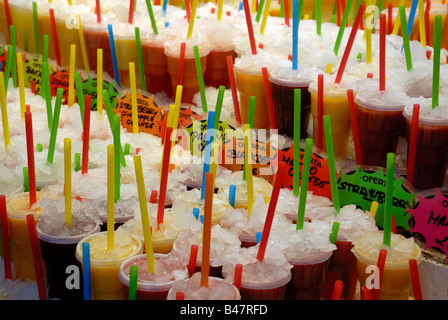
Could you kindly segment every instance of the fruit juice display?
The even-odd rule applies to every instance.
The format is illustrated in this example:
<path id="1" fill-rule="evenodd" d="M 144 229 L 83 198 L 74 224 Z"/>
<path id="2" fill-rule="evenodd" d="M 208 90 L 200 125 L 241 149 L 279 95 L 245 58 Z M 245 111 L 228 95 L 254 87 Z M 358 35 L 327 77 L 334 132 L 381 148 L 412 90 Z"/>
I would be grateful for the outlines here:
<path id="1" fill-rule="evenodd" d="M 23 1 L 20 3 L 10 1 L 10 11 L 12 23 L 15 27 L 16 37 L 16 46 L 21 49 L 30 53 L 36 53 L 34 33 L 33 14 L 32 3 Z"/>

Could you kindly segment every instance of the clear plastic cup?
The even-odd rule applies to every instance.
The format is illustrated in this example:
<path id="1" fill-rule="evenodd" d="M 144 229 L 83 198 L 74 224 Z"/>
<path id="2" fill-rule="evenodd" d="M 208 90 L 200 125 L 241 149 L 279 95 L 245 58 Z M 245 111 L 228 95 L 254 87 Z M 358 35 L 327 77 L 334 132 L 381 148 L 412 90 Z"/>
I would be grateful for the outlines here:
<path id="1" fill-rule="evenodd" d="M 226 87 L 226 89 L 230 89 L 230 83 L 227 64 L 227 56 L 231 56 L 233 62 L 236 57 L 235 47 L 233 44 L 226 47 L 213 48 L 210 52 L 207 58 L 207 63 L 206 70 L 204 74 L 204 81 L 206 86 L 211 86 L 217 88 L 220 86 Z"/>
<path id="2" fill-rule="evenodd" d="M 102 24 L 89 24 L 91 23 L 83 25 L 83 31 L 89 64 L 91 70 L 97 72 L 97 67 L 98 55 L 97 50 L 102 48 L 103 52 L 102 60 L 103 58 L 103 72 L 107 72 L 112 78 L 114 76 L 112 58 L 111 54 L 110 43 L 108 35 L 107 27 Z"/>
<path id="3" fill-rule="evenodd" d="M 286 289 L 293 275 L 289 274 L 284 277 L 280 279 L 274 281 L 264 282 L 254 282 L 241 280 L 240 295 L 241 293 L 241 300 L 284 300 L 286 293 Z"/>
<path id="4" fill-rule="evenodd" d="M 142 55 L 145 73 L 146 87 L 148 92 L 155 94 L 159 92 L 165 92 L 169 98 L 172 94 L 173 90 L 170 75 L 167 70 L 167 57 L 164 53 L 164 46 L 163 41 L 155 41 L 155 36 L 154 39 L 146 40 L 142 40 Z"/>
<path id="5" fill-rule="evenodd" d="M 24 3 L 26 2 L 18 3 L 9 0 L 10 12 L 12 23 L 15 27 L 16 39 L 16 45 L 18 49 L 21 49 L 29 53 L 36 53 L 35 41 L 34 34 L 33 14 L 32 3 Z"/>

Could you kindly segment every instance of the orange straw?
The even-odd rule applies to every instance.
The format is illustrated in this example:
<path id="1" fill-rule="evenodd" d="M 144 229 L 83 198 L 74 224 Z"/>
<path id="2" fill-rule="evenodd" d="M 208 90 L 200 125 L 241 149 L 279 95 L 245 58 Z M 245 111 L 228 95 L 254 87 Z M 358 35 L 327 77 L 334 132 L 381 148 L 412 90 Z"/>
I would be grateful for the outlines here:
<path id="1" fill-rule="evenodd" d="M 38 289 L 39 299 L 42 300 L 46 300 L 46 293 L 44 284 L 42 267 L 38 241 L 37 235 L 35 227 L 35 220 L 33 214 L 28 214 L 26 217 L 29 235 L 31 243 L 32 252 L 35 270 Z"/>
<path id="2" fill-rule="evenodd" d="M 357 165 L 362 165 L 362 157 L 360 141 L 359 136 L 359 131 L 357 118 L 354 100 L 354 96 L 352 88 L 346 91 L 348 92 L 347 93 L 348 99 L 350 112 L 351 124 L 353 135 Z"/>
<path id="3" fill-rule="evenodd" d="M 204 205 L 204 216 L 203 227 L 202 254 L 201 277 L 201 287 L 208 287 L 208 283 L 210 260 L 210 253 L 211 231 L 211 221 L 213 201 L 214 189 L 213 180 L 214 182 L 214 176 L 212 172 L 207 172 L 206 177 Z"/>

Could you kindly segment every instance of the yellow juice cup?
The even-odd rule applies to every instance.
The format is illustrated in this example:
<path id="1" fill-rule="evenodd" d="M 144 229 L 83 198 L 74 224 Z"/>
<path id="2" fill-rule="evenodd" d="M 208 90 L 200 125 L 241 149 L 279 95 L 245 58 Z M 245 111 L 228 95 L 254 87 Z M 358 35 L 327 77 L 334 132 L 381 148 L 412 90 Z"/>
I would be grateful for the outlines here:
<path id="1" fill-rule="evenodd" d="M 0 34 L 3 34 L 4 40 L 5 38 L 5 43 L 9 43 L 8 28 L 6 17 L 6 14 L 3 0 L 0 0 Z M 2 36 L 3 35 L 0 35 L 0 40 Z"/>
<path id="2" fill-rule="evenodd" d="M 67 17 L 59 14 L 55 10 L 55 22 L 58 36 L 60 53 L 62 66 L 70 66 L 70 48 L 72 44 L 76 45 L 75 67 L 79 69 L 84 69 L 84 64 L 83 62 L 81 45 L 79 37 L 79 31 L 75 28 L 74 24 L 75 19 L 75 15 Z M 74 21 L 69 21 L 73 17 Z"/>
<path id="3" fill-rule="evenodd" d="M 42 52 L 43 50 L 43 37 L 44 35 L 48 35 L 48 58 L 53 59 L 51 60 L 56 60 L 56 53 L 54 45 L 54 41 L 51 26 L 51 22 L 49 12 L 49 10 L 41 10 L 38 6 L 38 20 L 39 36 L 41 48 Z"/>
<path id="4" fill-rule="evenodd" d="M 29 53 L 36 53 L 34 34 L 33 15 L 32 5 L 25 6 L 9 1 L 10 10 L 12 23 L 15 27 L 16 39 L 16 46 L 21 49 Z"/>
<path id="5" fill-rule="evenodd" d="M 41 207 L 30 208 L 29 197 L 29 193 L 20 193 L 12 195 L 7 198 L 7 209 L 10 238 L 12 250 L 12 258 L 14 262 L 14 269 L 16 278 L 24 281 L 28 278 L 36 282 L 36 277 L 33 256 L 26 217 L 29 213 L 34 215 L 35 223 L 37 224 L 39 217 L 42 213 Z M 42 263 L 43 270 L 45 275 L 45 270 L 43 262 Z"/>
<path id="6" fill-rule="evenodd" d="M 76 257 L 81 264 L 83 263 L 82 243 L 89 242 L 90 247 L 90 266 L 91 280 L 92 300 L 123 300 L 122 284 L 118 276 L 121 264 L 127 259 L 131 257 L 142 253 L 142 242 L 135 236 L 126 232 L 118 230 L 114 232 L 114 249 L 107 250 L 107 231 L 94 234 L 86 237 L 78 243 L 76 251 Z"/>
<path id="7" fill-rule="evenodd" d="M 387 255 L 381 282 L 379 287 L 380 291 L 379 296 L 379 300 L 409 300 L 411 289 L 411 278 L 409 266 L 409 260 L 414 259 L 419 263 L 422 259 L 421 250 L 412 238 L 408 239 L 401 235 L 397 234 L 391 234 L 391 247 L 388 248 L 382 244 L 383 240 L 383 231 L 368 233 L 362 236 L 353 242 L 354 246 L 352 250 L 357 259 L 358 279 L 362 288 L 364 284 L 369 285 L 369 281 L 368 277 L 372 275 L 372 270 L 366 268 L 370 266 L 376 266 L 378 262 L 379 252 L 381 248 L 387 248 Z"/>
<path id="8" fill-rule="evenodd" d="M 134 61 L 135 69 L 135 79 L 136 87 L 139 88 L 140 86 L 140 80 L 138 66 L 138 61 L 135 36 L 121 36 L 114 34 L 116 50 L 117 65 L 118 69 L 120 82 L 120 86 L 125 87 L 130 87 L 129 63 Z"/>

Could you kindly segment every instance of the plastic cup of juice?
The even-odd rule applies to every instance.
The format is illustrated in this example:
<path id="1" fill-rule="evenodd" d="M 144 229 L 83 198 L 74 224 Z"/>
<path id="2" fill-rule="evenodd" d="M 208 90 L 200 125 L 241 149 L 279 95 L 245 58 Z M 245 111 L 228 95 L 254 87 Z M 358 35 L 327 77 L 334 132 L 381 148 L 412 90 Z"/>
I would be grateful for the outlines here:
<path id="1" fill-rule="evenodd" d="M 112 59 L 110 45 L 107 28 L 107 25 L 95 23 L 87 23 L 83 25 L 83 31 L 85 42 L 87 55 L 88 57 L 90 69 L 96 72 L 97 68 L 98 57 L 97 49 L 103 49 L 103 72 L 107 72 L 112 78 L 114 76 Z"/>
<path id="2" fill-rule="evenodd" d="M 27 52 L 32 53 L 36 53 L 34 33 L 33 15 L 32 2 L 26 2 L 19 3 L 11 1 L 10 0 L 9 4 L 12 23 L 15 27 L 16 39 L 16 46 L 21 49 Z"/>
<path id="3" fill-rule="evenodd" d="M 136 87 L 139 88 L 140 86 L 140 80 L 138 66 L 138 59 L 137 55 L 135 34 L 127 34 L 120 35 L 120 33 L 114 30 L 114 37 L 116 49 L 117 64 L 120 80 L 120 86 L 125 87 L 130 87 L 130 82 L 129 63 L 134 61 L 135 69 L 135 79 Z"/>

